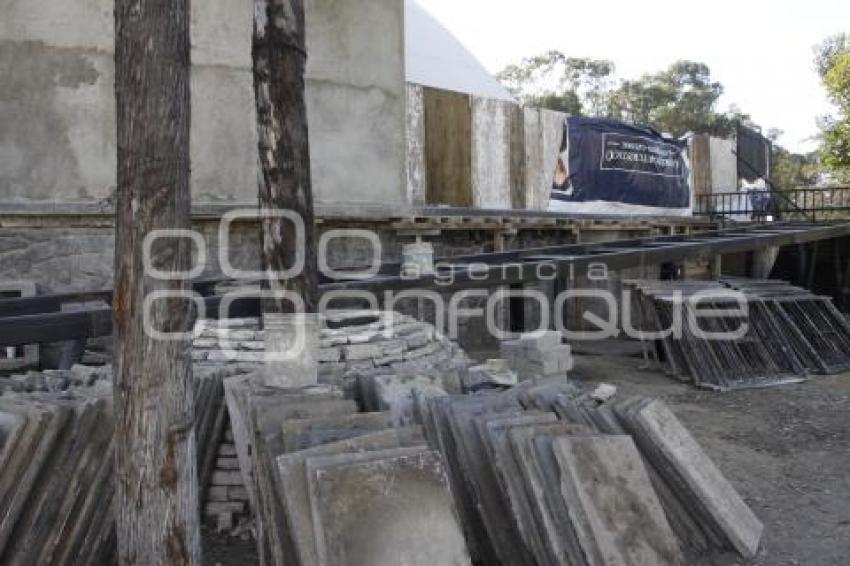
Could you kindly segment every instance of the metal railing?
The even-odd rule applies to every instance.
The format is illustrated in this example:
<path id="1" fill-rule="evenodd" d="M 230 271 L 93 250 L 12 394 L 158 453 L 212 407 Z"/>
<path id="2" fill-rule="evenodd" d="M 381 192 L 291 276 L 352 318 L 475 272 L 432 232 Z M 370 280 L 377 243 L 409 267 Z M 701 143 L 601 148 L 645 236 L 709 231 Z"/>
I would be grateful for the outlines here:
<path id="1" fill-rule="evenodd" d="M 696 195 L 694 215 L 745 221 L 784 220 L 805 220 L 814 222 L 845 219 L 850 218 L 850 187 L 830 187 L 826 188 L 803 188 L 783 191 L 763 190 L 754 190 Z"/>

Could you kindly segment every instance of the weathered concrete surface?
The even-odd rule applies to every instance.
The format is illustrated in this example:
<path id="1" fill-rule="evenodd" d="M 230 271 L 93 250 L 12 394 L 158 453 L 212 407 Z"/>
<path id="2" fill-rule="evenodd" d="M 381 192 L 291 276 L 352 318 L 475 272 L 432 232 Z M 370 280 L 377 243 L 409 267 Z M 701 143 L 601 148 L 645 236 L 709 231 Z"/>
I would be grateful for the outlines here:
<path id="1" fill-rule="evenodd" d="M 712 137 L 709 142 L 710 149 L 711 165 L 712 193 L 729 192 L 738 190 L 738 173 L 737 144 L 735 140 L 728 140 Z"/>
<path id="2" fill-rule="evenodd" d="M 473 203 L 476 208 L 511 209 L 511 115 L 512 103 L 498 100 L 475 97 L 471 97 L 472 113 L 472 185 Z"/>
<path id="3" fill-rule="evenodd" d="M 395 429 L 378 432 L 335 443 L 327 444 L 294 453 L 281 455 L 276 460 L 282 489 L 283 505 L 287 518 L 289 529 L 289 542 L 292 546 L 293 555 L 298 557 L 298 563 L 304 566 L 315 566 L 319 563 L 315 539 L 313 515 L 305 466 L 306 459 L 324 456 L 379 451 L 402 447 L 424 446 L 424 440 L 418 427 L 409 429 Z"/>
<path id="4" fill-rule="evenodd" d="M 746 558 L 752 558 L 757 554 L 763 529 L 763 525 L 716 466 L 677 418 L 662 402 L 654 401 L 635 413 L 635 422 L 647 439 L 666 460 L 666 464 L 677 474 L 739 553 Z"/>
<path id="5" fill-rule="evenodd" d="M 439 454 L 420 448 L 402 448 L 388 451 L 308 459 L 306 464 L 311 493 L 320 563 L 324 566 L 431 566 L 435 565 L 458 566 L 471 564 L 455 513 L 446 475 Z"/>
<path id="6" fill-rule="evenodd" d="M 310 130 L 314 190 L 317 201 L 337 205 L 351 214 L 362 208 L 396 210 L 407 206 L 405 182 L 405 141 L 406 103 L 404 29 L 404 0 L 308 0 L 306 4 L 308 63 L 308 118 Z"/>
<path id="7" fill-rule="evenodd" d="M 22 2 L 3 2 L 0 30 L 0 67 L 5 75 L 0 85 L 0 201 L 92 202 L 111 198 L 115 190 L 116 155 L 113 74 L 113 37 L 112 4 L 109 0 L 51 0 L 36 7 Z M 308 0 L 307 5 L 308 46 L 310 53 L 307 90 L 316 201 L 326 202 L 351 215 L 367 209 L 404 208 L 408 203 L 404 181 L 405 165 L 404 1 L 380 0 L 364 3 L 348 0 Z M 253 9 L 242 1 L 201 2 L 192 12 L 192 185 L 194 201 L 251 203 L 256 200 L 256 130 L 250 53 Z"/>
<path id="8" fill-rule="evenodd" d="M 567 115 L 562 113 L 543 109 L 524 108 L 525 134 L 526 174 L 526 190 L 527 198 L 526 205 L 529 210 L 547 211 L 549 207 L 549 200 L 554 177 L 556 163 L 563 139 L 564 123 Z"/>
<path id="9" fill-rule="evenodd" d="M 553 452 L 561 467 L 562 493 L 568 503 L 568 509 L 580 541 L 588 556 L 600 555 L 602 560 L 599 564 L 614 566 L 677 566 L 683 562 L 678 545 L 632 439 L 627 436 L 558 437 L 553 443 Z"/>
<path id="10" fill-rule="evenodd" d="M 426 157 L 425 112 L 423 87 L 419 85 L 407 84 L 407 110 L 406 137 L 407 159 L 407 189 L 409 202 L 416 206 L 426 205 L 427 171 Z"/>

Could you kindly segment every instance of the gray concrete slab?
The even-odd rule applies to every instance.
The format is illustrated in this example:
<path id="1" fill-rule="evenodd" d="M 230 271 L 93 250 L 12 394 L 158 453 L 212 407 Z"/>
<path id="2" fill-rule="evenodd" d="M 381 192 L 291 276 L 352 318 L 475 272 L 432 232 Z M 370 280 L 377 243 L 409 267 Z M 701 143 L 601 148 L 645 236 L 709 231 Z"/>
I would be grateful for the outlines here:
<path id="1" fill-rule="evenodd" d="M 553 442 L 553 454 L 560 465 L 562 494 L 567 502 L 567 508 L 580 542 L 592 566 L 677 566 L 683 563 L 679 547 L 632 439 L 628 436 L 557 437 Z"/>
<path id="2" fill-rule="evenodd" d="M 757 554 L 763 529 L 761 522 L 692 436 L 665 404 L 659 401 L 652 401 L 635 413 L 635 421 L 645 435 L 647 441 L 651 442 L 665 459 L 665 464 L 683 481 L 684 485 L 699 502 L 736 550 L 744 557 L 751 558 Z"/>
<path id="3" fill-rule="evenodd" d="M 325 566 L 460 566 L 471 564 L 454 508 L 446 473 L 438 453 L 420 448 L 404 448 L 371 453 L 308 459 L 306 464 L 315 521 L 320 565 Z"/>
<path id="4" fill-rule="evenodd" d="M 317 566 L 318 560 L 314 531 L 313 514 L 309 496 L 305 462 L 309 458 L 332 455 L 360 453 L 403 447 L 424 446 L 424 440 L 420 427 L 386 430 L 309 449 L 278 457 L 277 462 L 284 507 L 287 518 L 288 534 L 293 553 L 298 558 L 300 566 Z"/>
<path id="5" fill-rule="evenodd" d="M 288 421 L 281 425 L 285 453 L 290 453 L 311 448 L 316 446 L 359 436 L 372 432 L 383 430 L 392 427 L 392 416 L 388 413 L 364 413 Z"/>
<path id="6" fill-rule="evenodd" d="M 541 436 L 549 436 L 549 445 L 553 435 L 582 434 L 587 433 L 587 428 L 579 426 L 560 423 L 512 428 L 507 432 L 515 462 L 521 473 L 528 499 L 532 504 L 532 510 L 537 530 L 540 534 L 544 545 L 545 556 L 537 559 L 542 564 L 564 566 L 580 566 L 585 563 L 579 552 L 578 542 L 569 520 L 568 514 L 562 499 L 559 495 L 560 485 L 560 477 L 551 477 L 556 474 L 556 464 L 550 448 L 541 455 L 534 441 Z"/>
<path id="7" fill-rule="evenodd" d="M 545 545 L 537 528 L 527 490 L 522 480 L 522 475 L 510 445 L 508 433 L 511 429 L 537 425 L 554 424 L 557 419 L 553 413 L 528 413 L 522 416 L 487 419 L 479 425 L 479 429 L 485 439 L 490 463 L 496 473 L 497 480 L 523 541 L 536 559 L 538 564 L 545 563 Z"/>

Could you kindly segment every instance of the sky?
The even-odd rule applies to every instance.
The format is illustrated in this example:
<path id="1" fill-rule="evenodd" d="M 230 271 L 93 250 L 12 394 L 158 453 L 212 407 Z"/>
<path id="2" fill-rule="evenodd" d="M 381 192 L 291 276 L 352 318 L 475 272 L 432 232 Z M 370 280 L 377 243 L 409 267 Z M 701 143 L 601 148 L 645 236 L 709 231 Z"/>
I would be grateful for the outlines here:
<path id="1" fill-rule="evenodd" d="M 713 77 L 726 87 L 718 109 L 724 110 L 734 103 L 766 131 L 776 127 L 784 132 L 779 143 L 794 151 L 807 151 L 816 148 L 817 117 L 833 111 L 814 68 L 814 48 L 830 35 L 850 31 L 850 0 L 716 0 L 699 5 L 675 0 L 586 0 L 580 3 L 569 0 L 417 0 L 446 27 L 493 73 L 523 58 L 555 49 L 569 56 L 608 59 L 615 63 L 618 78 L 631 78 L 660 70 L 680 58 L 708 63 Z"/>

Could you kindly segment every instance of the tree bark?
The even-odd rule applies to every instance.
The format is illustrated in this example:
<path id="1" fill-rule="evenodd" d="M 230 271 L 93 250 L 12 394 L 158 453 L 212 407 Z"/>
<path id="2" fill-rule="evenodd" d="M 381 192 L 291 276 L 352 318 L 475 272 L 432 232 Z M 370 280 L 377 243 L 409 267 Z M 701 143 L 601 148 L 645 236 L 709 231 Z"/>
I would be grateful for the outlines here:
<path id="1" fill-rule="evenodd" d="M 142 243 L 150 231 L 162 229 L 190 229 L 190 0 L 115 0 L 115 76 L 117 111 L 118 181 L 116 220 L 114 318 L 115 359 L 114 374 L 116 421 L 116 509 L 119 565 L 200 565 L 199 511 L 194 423 L 194 390 L 191 369 L 190 338 L 177 341 L 156 340 L 145 329 L 143 307 L 145 298 L 155 291 L 188 291 L 190 283 L 183 278 L 160 282 L 144 271 Z M 190 299 L 170 298 L 153 301 L 150 311 L 151 326 L 161 332 L 189 332 L 193 326 L 195 314 Z M 191 241 L 180 237 L 154 249 L 154 265 L 162 271 L 185 272 L 191 264 Z"/>
<path id="2" fill-rule="evenodd" d="M 303 298 L 307 313 L 315 313 L 317 298 L 317 263 L 315 245 L 313 199 L 312 195 L 305 88 L 306 46 L 304 5 L 302 0 L 255 0 L 253 47 L 253 69 L 258 126 L 260 177 L 259 182 L 259 204 L 261 213 L 285 210 L 298 214 L 304 223 L 306 233 L 302 251 L 298 249 L 294 225 L 286 219 L 266 218 L 262 219 L 262 254 L 264 267 L 269 273 L 284 271 L 294 265 L 299 251 L 304 253 L 305 267 L 300 275 L 284 282 L 270 276 L 266 282 L 271 289 L 295 292 Z M 292 305 L 283 300 L 266 301 L 266 310 L 281 313 L 292 312 Z"/>

